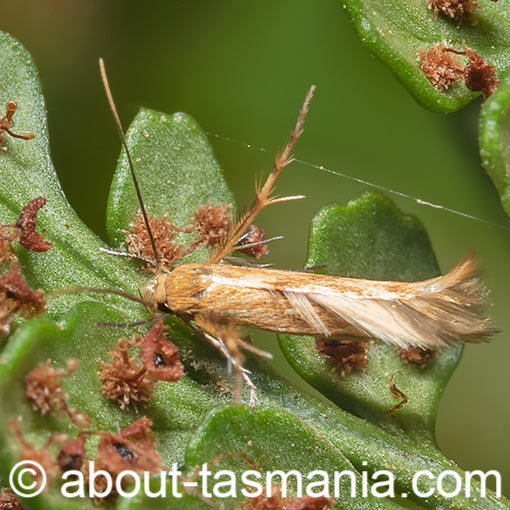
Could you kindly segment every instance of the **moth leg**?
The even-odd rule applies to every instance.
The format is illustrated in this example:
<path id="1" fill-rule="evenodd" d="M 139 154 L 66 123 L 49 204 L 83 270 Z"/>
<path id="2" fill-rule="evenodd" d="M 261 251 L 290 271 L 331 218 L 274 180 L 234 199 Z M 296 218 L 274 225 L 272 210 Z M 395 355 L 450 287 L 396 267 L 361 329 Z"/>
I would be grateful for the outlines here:
<path id="1" fill-rule="evenodd" d="M 296 124 L 282 153 L 278 154 L 275 158 L 272 170 L 263 185 L 256 186 L 255 198 L 249 210 L 244 214 L 234 223 L 225 237 L 212 254 L 209 261 L 211 263 L 218 263 L 235 250 L 239 240 L 241 239 L 260 212 L 266 207 L 272 204 L 301 199 L 305 197 L 301 195 L 289 197 L 283 197 L 279 198 L 273 195 L 274 186 L 279 175 L 284 168 L 293 162 L 292 151 L 294 146 L 303 131 L 304 122 L 315 88 L 313 85 L 309 90 L 302 106 L 300 110 Z"/>
<path id="2" fill-rule="evenodd" d="M 223 260 L 237 266 L 244 267 L 255 267 L 260 269 L 262 268 L 266 268 L 271 267 L 274 265 L 270 263 L 268 264 L 261 264 L 255 263 L 240 257 L 228 256 L 223 259 Z"/>
<path id="3" fill-rule="evenodd" d="M 234 402 L 239 403 L 242 389 L 243 382 L 249 390 L 249 405 L 252 410 L 254 408 L 257 400 L 257 389 L 250 376 L 251 372 L 243 366 L 243 356 L 238 347 L 243 344 L 238 331 L 234 325 L 220 325 L 209 320 L 205 317 L 195 316 L 192 321 L 189 317 L 179 317 L 190 327 L 202 336 L 222 354 L 234 371 Z"/>
<path id="4" fill-rule="evenodd" d="M 114 328 L 130 328 L 143 325 L 151 324 L 157 322 L 166 318 L 172 314 L 159 314 L 147 319 L 124 323 L 99 322 L 95 322 L 97 326 Z"/>
<path id="5" fill-rule="evenodd" d="M 301 273 L 312 273 L 317 270 L 326 268 L 329 266 L 326 264 L 315 264 L 317 265 L 310 266 L 306 266 L 302 268 L 298 269 L 290 269 L 287 271 L 291 271 Z"/>
<path id="6" fill-rule="evenodd" d="M 236 250 L 242 251 L 251 248 L 257 247 L 268 244 L 272 242 L 284 239 L 284 236 L 275 236 L 275 237 L 264 239 L 263 240 L 250 243 L 243 244 L 238 241 L 238 245 L 237 243 L 233 248 L 234 252 Z"/>
<path id="7" fill-rule="evenodd" d="M 328 264 L 324 263 L 322 264 L 318 264 L 311 266 L 306 266 L 303 270 L 303 272 L 313 272 L 316 270 L 320 269 L 324 269 L 328 267 Z"/>
<path id="8" fill-rule="evenodd" d="M 243 384 L 243 368 L 244 357 L 239 348 L 241 338 L 237 327 L 232 323 L 225 325 L 220 325 L 211 321 L 206 317 L 196 316 L 195 320 L 202 329 L 204 333 L 208 334 L 221 343 L 227 355 L 227 360 L 229 364 L 229 369 L 233 369 L 234 377 L 234 384 L 233 399 L 234 403 L 239 403 L 241 399 L 242 388 Z"/>

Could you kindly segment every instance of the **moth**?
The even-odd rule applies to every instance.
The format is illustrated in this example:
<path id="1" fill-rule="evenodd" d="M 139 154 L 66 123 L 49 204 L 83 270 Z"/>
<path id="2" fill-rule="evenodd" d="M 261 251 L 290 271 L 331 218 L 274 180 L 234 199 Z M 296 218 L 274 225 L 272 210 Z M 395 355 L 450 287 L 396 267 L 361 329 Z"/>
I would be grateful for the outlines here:
<path id="1" fill-rule="evenodd" d="M 487 294 L 481 281 L 472 255 L 467 256 L 447 274 L 425 281 L 411 282 L 377 281 L 258 267 L 232 265 L 225 262 L 263 209 L 270 205 L 304 198 L 300 196 L 279 198 L 273 195 L 275 183 L 281 171 L 293 161 L 291 153 L 303 130 L 304 122 L 315 88 L 311 87 L 300 110 L 296 124 L 282 153 L 275 157 L 273 168 L 263 185 L 257 188 L 252 206 L 231 227 L 205 264 L 182 264 L 169 271 L 162 271 L 156 246 L 138 184 L 134 168 L 107 79 L 104 64 L 101 59 L 100 66 L 106 92 L 127 157 L 141 209 L 155 256 L 155 275 L 148 283 L 140 298 L 132 298 L 163 314 L 155 318 L 173 315 L 199 333 L 221 351 L 231 364 L 239 380 L 243 379 L 250 390 L 250 403 L 255 403 L 255 387 L 242 363 L 240 348 L 262 353 L 243 341 L 238 328 L 245 326 L 279 333 L 348 338 L 354 340 L 378 339 L 395 346 L 437 350 L 454 342 L 480 342 L 497 332 L 491 324 L 491 319 L 483 314 Z M 102 291 L 106 289 L 87 289 Z"/>

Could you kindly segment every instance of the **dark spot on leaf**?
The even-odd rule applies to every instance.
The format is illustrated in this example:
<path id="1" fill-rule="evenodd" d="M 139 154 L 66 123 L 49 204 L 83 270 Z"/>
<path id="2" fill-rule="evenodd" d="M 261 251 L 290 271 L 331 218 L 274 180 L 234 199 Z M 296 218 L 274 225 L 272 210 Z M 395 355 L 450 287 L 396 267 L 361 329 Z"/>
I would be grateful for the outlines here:
<path id="1" fill-rule="evenodd" d="M 114 444 L 115 449 L 116 449 L 120 456 L 126 459 L 133 460 L 135 457 L 133 453 L 130 448 L 123 443 L 119 442 L 118 442 Z"/>
<path id="2" fill-rule="evenodd" d="M 154 358 L 154 366 L 158 368 L 164 366 L 165 366 L 165 361 L 162 355 L 160 354 L 156 354 Z"/>

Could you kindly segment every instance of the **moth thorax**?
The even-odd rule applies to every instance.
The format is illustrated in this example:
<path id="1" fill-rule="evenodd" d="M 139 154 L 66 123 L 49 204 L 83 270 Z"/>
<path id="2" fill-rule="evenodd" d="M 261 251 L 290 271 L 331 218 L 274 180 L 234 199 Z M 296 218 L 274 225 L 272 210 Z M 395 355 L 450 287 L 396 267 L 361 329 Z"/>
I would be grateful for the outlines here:
<path id="1" fill-rule="evenodd" d="M 195 309 L 200 303 L 201 297 L 205 294 L 212 283 L 210 276 L 210 270 L 206 265 L 194 264 L 184 264 L 179 266 L 169 273 L 165 282 L 166 303 L 169 308 L 174 311 L 189 312 L 191 308 Z"/>

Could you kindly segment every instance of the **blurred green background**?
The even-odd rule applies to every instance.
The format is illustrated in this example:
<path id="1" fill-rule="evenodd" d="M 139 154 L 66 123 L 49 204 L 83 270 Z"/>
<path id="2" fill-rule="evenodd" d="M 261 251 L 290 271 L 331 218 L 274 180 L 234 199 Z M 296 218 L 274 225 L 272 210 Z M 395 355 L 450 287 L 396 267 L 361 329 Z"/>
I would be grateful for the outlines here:
<path id="1" fill-rule="evenodd" d="M 254 179 L 270 168 L 273 151 L 283 145 L 308 86 L 313 83 L 319 87 L 307 120 L 306 131 L 295 152 L 298 158 L 509 226 L 493 187 L 481 167 L 477 143 L 478 101 L 460 112 L 446 116 L 424 111 L 377 60 L 361 45 L 338 0 L 214 0 L 102 0 L 3 1 L 0 28 L 14 35 L 30 50 L 38 66 L 47 103 L 53 159 L 65 191 L 81 218 L 104 238 L 104 212 L 109 185 L 120 147 L 99 79 L 97 59 L 104 56 L 121 116 L 126 126 L 141 105 L 167 112 L 184 111 L 194 116 L 206 131 L 266 148 L 268 153 L 214 137 L 210 138 L 227 179 L 241 205 L 247 205 L 253 193 Z M 419 217 L 427 228 L 442 269 L 446 271 L 469 250 L 475 250 L 483 266 L 494 303 L 493 314 L 504 332 L 489 344 L 466 346 L 464 358 L 446 391 L 439 414 L 438 439 L 445 452 L 465 469 L 497 469 L 502 473 L 506 494 L 510 496 L 510 391 L 510 316 L 509 273 L 510 233 L 405 199 L 393 197 L 400 208 Z M 285 234 L 285 240 L 273 245 L 269 260 L 284 268 L 300 268 L 305 258 L 308 223 L 316 211 L 327 202 L 348 200 L 359 196 L 367 187 L 297 163 L 280 178 L 279 191 L 285 194 L 307 194 L 307 200 L 268 210 L 259 222 L 270 235 Z M 280 370 L 296 379 L 280 355 L 275 361 Z M 262 338 L 277 350 L 275 338 Z"/>

